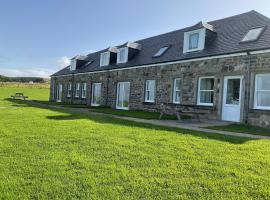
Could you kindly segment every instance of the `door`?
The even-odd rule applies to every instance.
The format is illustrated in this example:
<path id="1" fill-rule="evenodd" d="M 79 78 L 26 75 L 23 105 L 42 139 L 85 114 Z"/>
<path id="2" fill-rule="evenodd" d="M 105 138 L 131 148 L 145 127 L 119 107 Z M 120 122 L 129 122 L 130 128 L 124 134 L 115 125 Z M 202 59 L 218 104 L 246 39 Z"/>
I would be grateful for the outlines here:
<path id="1" fill-rule="evenodd" d="M 224 79 L 224 84 L 223 99 L 222 116 L 222 120 L 236 122 L 240 122 L 241 116 L 241 104 L 242 84 L 243 76 L 225 76 Z"/>
<path id="2" fill-rule="evenodd" d="M 57 97 L 56 100 L 57 102 L 61 102 L 62 96 L 62 84 L 59 84 L 57 88 L 57 89 L 56 93 L 57 91 L 56 96 Z"/>
<path id="3" fill-rule="evenodd" d="M 119 82 L 117 85 L 117 98 L 116 107 L 117 109 L 121 109 L 128 110 L 129 108 L 129 101 L 130 87 L 130 83 L 128 82 Z"/>

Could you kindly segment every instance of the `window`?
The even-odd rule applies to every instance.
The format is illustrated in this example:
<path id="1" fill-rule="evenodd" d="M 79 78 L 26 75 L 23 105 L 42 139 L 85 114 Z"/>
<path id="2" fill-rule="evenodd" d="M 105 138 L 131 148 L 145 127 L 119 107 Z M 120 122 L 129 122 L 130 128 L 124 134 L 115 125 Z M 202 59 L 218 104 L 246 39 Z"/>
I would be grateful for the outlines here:
<path id="1" fill-rule="evenodd" d="M 86 91 L 87 85 L 88 84 L 84 83 L 82 85 L 82 91 L 81 96 L 82 98 L 86 98 Z"/>
<path id="2" fill-rule="evenodd" d="M 118 49 L 117 56 L 117 63 L 126 63 L 128 59 L 128 49 L 129 48 L 126 47 Z"/>
<path id="3" fill-rule="evenodd" d="M 199 78 L 198 95 L 198 100 L 197 104 L 200 105 L 212 106 L 213 105 L 214 91 L 214 77 L 201 77 Z"/>
<path id="4" fill-rule="evenodd" d="M 242 42 L 245 42 L 257 40 L 258 38 L 261 34 L 264 29 L 264 27 L 259 27 L 261 28 L 255 28 L 248 31 L 242 40 Z"/>
<path id="5" fill-rule="evenodd" d="M 101 83 L 93 83 L 92 88 L 92 100 L 91 105 L 94 106 L 99 106 L 101 103 Z"/>
<path id="6" fill-rule="evenodd" d="M 255 89 L 254 108 L 259 109 L 261 109 L 270 110 L 270 74 L 257 74 L 255 80 Z"/>
<path id="7" fill-rule="evenodd" d="M 180 104 L 181 100 L 181 92 L 182 82 L 180 78 L 175 78 L 177 79 L 174 79 L 173 96 L 173 103 L 178 104 Z"/>
<path id="8" fill-rule="evenodd" d="M 80 94 L 80 83 L 76 83 L 75 88 L 75 97 L 78 98 Z"/>
<path id="9" fill-rule="evenodd" d="M 168 50 L 169 46 L 165 46 L 159 49 L 159 51 L 152 57 L 160 57 L 161 56 Z"/>
<path id="10" fill-rule="evenodd" d="M 67 97 L 71 97 L 72 89 L 72 84 L 70 83 L 68 83 L 67 88 Z"/>
<path id="11" fill-rule="evenodd" d="M 205 43 L 205 39 L 206 29 L 204 28 L 196 30 L 193 31 L 187 32 L 184 33 L 184 38 L 183 53 L 191 52 L 196 51 L 203 50 L 204 48 Z"/>
<path id="12" fill-rule="evenodd" d="M 129 108 L 129 104 L 130 88 L 130 82 L 118 82 L 117 87 L 117 93 L 116 108 L 119 109 L 128 110 Z"/>
<path id="13" fill-rule="evenodd" d="M 100 54 L 100 66 L 105 66 L 109 65 L 110 57 L 110 52 L 104 52 Z"/>
<path id="14" fill-rule="evenodd" d="M 70 63 L 70 71 L 72 71 L 76 70 L 76 62 L 77 62 L 75 58 L 71 60 Z"/>
<path id="15" fill-rule="evenodd" d="M 155 102 L 155 80 L 146 80 L 145 95 L 145 102 Z"/>
<path id="16" fill-rule="evenodd" d="M 190 50 L 195 49 L 197 49 L 199 44 L 199 33 L 193 33 L 189 35 L 189 48 Z"/>

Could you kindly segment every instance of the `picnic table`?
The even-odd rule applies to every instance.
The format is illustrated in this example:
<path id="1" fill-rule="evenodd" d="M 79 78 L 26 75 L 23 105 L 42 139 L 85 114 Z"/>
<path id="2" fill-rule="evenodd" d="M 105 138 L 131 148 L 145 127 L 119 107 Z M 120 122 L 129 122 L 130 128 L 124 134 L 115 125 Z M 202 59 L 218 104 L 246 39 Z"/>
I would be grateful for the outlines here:
<path id="1" fill-rule="evenodd" d="M 191 115 L 196 118 L 199 122 L 201 121 L 200 116 L 209 115 L 214 108 L 209 109 L 202 109 L 202 107 L 197 105 L 185 105 L 181 104 L 183 105 L 178 105 L 178 106 L 174 108 L 174 112 L 177 117 L 178 120 L 181 121 L 182 121 L 181 116 L 187 115 Z M 159 119 L 161 119 L 164 114 L 165 114 L 167 109 L 166 108 L 165 103 L 162 103 L 160 106 L 160 114 Z"/>
<path id="2" fill-rule="evenodd" d="M 28 96 L 26 96 L 22 93 L 15 93 L 15 95 L 11 95 L 11 98 L 14 99 L 21 99 L 26 100 L 27 97 L 28 99 Z"/>

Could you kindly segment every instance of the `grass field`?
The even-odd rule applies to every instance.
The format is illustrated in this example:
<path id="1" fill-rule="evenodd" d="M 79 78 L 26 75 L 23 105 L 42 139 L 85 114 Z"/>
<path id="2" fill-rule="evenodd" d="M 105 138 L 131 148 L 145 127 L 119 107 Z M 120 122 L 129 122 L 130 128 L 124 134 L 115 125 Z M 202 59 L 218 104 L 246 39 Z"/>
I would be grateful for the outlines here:
<path id="1" fill-rule="evenodd" d="M 91 116 L 41 108 L 32 106 L 22 101 L 11 101 L 5 98 L 16 92 L 23 92 L 32 99 L 43 100 L 48 99 L 48 89 L 11 88 L 1 87 L 0 93 L 0 199 L 222 199 L 270 199 L 270 140 L 254 140 L 242 138 L 207 134 L 191 131 L 147 125 L 109 118 Z"/>

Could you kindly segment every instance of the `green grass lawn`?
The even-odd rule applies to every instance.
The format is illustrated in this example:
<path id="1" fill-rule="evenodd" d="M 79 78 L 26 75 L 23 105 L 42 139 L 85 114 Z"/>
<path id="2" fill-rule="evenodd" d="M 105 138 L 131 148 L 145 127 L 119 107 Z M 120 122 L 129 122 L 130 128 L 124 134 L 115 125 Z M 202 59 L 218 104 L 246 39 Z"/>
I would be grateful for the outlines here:
<path id="1" fill-rule="evenodd" d="M 23 101 L 16 101 L 4 100 L 11 95 L 19 90 L 12 88 L 0 88 L 0 199 L 222 199 L 270 199 L 270 141 L 207 134 L 191 131 L 142 124 L 104 117 L 71 113 L 67 111 L 47 109 L 32 106 Z M 48 96 L 48 90 L 26 88 L 23 92 L 32 99 L 45 100 Z"/>
<path id="2" fill-rule="evenodd" d="M 245 124 L 229 124 L 231 125 L 221 126 L 213 126 L 207 127 L 207 128 L 215 130 L 219 130 L 228 131 L 244 133 L 258 135 L 270 136 L 270 129 L 269 129 L 258 127 L 253 126 Z"/>

